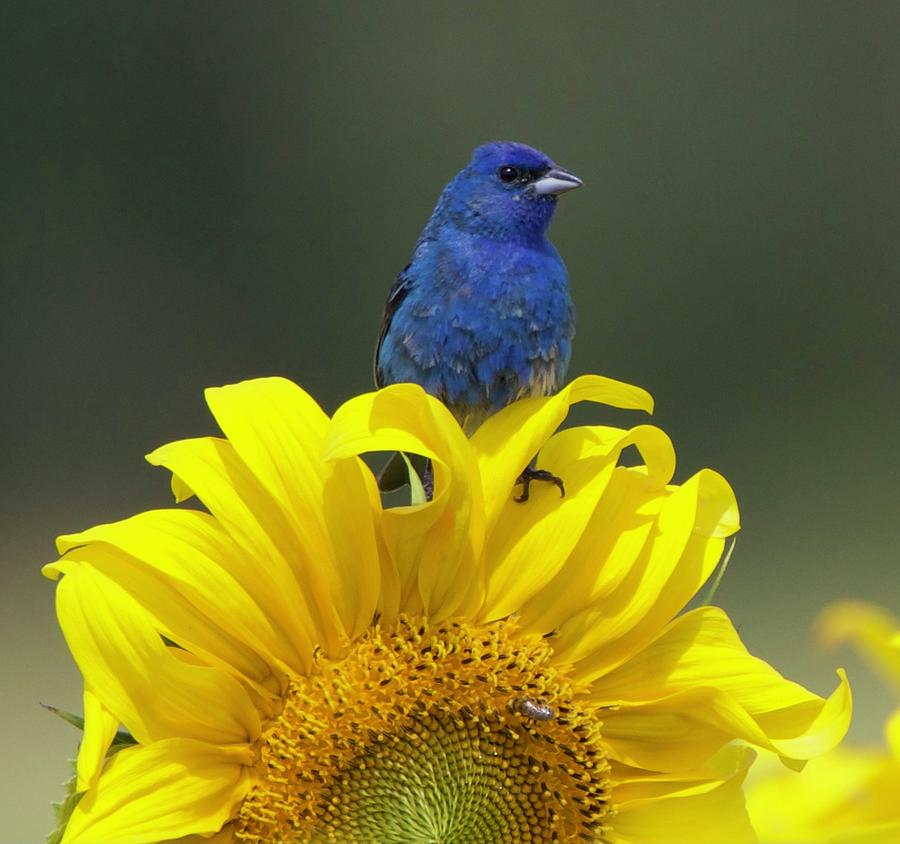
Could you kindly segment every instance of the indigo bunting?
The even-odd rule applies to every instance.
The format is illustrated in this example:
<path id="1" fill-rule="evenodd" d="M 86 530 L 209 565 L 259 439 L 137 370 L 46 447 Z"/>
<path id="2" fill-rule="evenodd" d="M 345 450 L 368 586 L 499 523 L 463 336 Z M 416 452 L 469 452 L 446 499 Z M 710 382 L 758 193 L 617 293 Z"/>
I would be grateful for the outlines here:
<path id="1" fill-rule="evenodd" d="M 521 397 L 550 395 L 561 387 L 569 363 L 574 332 L 574 314 L 564 262 L 546 235 L 560 194 L 581 186 L 582 181 L 537 150 L 516 142 L 492 142 L 476 148 L 470 161 L 444 189 L 409 261 L 389 292 L 375 354 L 375 381 L 379 387 L 400 382 L 415 382 L 445 403 L 468 434 L 475 430 L 486 417 Z M 522 475 L 524 501 L 528 496 L 528 484 L 532 479 L 552 480 L 565 493 L 560 479 L 529 466 Z"/>

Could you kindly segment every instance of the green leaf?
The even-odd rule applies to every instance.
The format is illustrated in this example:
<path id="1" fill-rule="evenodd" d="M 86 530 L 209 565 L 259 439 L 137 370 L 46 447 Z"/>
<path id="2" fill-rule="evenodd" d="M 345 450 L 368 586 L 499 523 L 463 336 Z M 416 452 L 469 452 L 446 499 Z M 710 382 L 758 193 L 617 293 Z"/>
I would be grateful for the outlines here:
<path id="1" fill-rule="evenodd" d="M 84 732 L 84 717 L 58 708 L 52 705 L 44 704 L 40 704 L 47 710 L 78 729 Z M 126 729 L 118 729 L 107 752 L 107 757 L 124 747 L 136 744 L 137 740 Z"/>
<path id="2" fill-rule="evenodd" d="M 84 730 L 84 718 L 68 711 L 62 710 L 55 706 L 41 703 L 41 706 L 51 713 L 56 715 L 73 726 L 82 731 Z"/>
<path id="3" fill-rule="evenodd" d="M 65 790 L 65 795 L 62 801 L 52 804 L 57 826 L 46 838 L 46 844 L 59 844 L 62 840 L 67 824 L 82 795 L 76 792 L 77 777 L 74 772 L 76 763 L 70 762 L 73 774 L 66 783 Z"/>
<path id="4" fill-rule="evenodd" d="M 711 605 L 713 599 L 720 585 L 735 547 L 736 543 L 736 536 L 732 542 L 719 566 L 715 577 L 701 604 L 705 606 Z"/>
<path id="5" fill-rule="evenodd" d="M 416 471 L 408 457 L 404 452 L 399 452 L 406 466 L 411 493 L 411 499 L 410 504 L 415 505 L 427 503 L 427 498 L 425 490 L 419 475 Z"/>

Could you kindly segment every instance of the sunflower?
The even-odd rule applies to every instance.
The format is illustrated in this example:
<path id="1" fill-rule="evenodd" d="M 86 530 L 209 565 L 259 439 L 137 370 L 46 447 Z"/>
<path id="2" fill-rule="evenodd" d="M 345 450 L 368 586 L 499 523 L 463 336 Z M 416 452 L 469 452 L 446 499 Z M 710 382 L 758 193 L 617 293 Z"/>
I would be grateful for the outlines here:
<path id="1" fill-rule="evenodd" d="M 864 747 L 842 746 L 809 763 L 801 775 L 782 772 L 774 759 L 762 759 L 754 771 L 753 781 L 748 790 L 748 806 L 754 824 L 762 841 L 812 844 L 819 842 L 855 844 L 900 844 L 900 679 L 900 622 L 884 608 L 858 601 L 839 601 L 827 607 L 818 620 L 819 640 L 830 645 L 849 640 L 884 678 L 895 693 L 898 705 L 885 725 L 885 747 Z"/>
<path id="2" fill-rule="evenodd" d="M 177 502 L 196 495 L 207 510 L 162 509 L 59 539 L 60 559 L 44 569 L 57 579 L 57 613 L 66 641 L 84 678 L 85 731 L 77 762 L 79 800 L 65 829 L 64 842 L 161 842 L 193 835 L 241 842 L 308 841 L 368 842 L 721 841 L 753 840 L 740 788 L 755 744 L 795 765 L 836 745 L 848 727 L 851 696 L 844 675 L 828 700 L 807 691 L 747 652 L 724 612 L 710 605 L 679 614 L 710 575 L 739 524 L 734 492 L 722 476 L 708 469 L 675 486 L 673 444 L 658 427 L 578 427 L 556 432 L 573 403 L 588 400 L 627 409 L 653 409 L 646 391 L 598 376 L 584 376 L 550 398 L 523 399 L 490 418 L 468 439 L 446 408 L 415 385 L 403 384 L 350 399 L 330 419 L 303 390 L 283 378 L 260 379 L 206 391 L 207 402 L 225 436 L 184 440 L 160 447 L 147 458 L 170 471 Z M 432 500 L 384 510 L 363 453 L 400 451 L 429 457 L 435 470 Z M 551 484 L 534 487 L 527 504 L 514 501 L 516 478 L 534 455 L 565 482 L 565 497 Z M 121 724 L 136 744 L 107 754 Z M 633 445 L 640 465 L 622 465 L 621 452 Z"/>

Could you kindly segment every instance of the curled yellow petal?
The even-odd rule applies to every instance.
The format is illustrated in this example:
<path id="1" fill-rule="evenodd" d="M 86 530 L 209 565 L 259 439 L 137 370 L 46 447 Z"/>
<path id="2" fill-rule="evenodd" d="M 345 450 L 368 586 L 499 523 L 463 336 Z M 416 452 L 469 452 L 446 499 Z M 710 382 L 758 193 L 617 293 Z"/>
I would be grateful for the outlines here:
<path id="1" fill-rule="evenodd" d="M 478 569 L 484 536 L 483 505 L 475 458 L 463 431 L 445 406 L 414 384 L 399 384 L 351 399 L 337 410 L 326 438 L 323 454 L 327 461 L 371 452 L 403 451 L 428 457 L 434 465 L 434 498 L 426 504 L 387 511 L 382 515 L 382 527 L 389 548 L 393 550 L 401 586 L 402 608 L 415 608 L 417 603 L 434 618 L 444 618 L 456 610 L 473 580 L 483 576 Z"/>
<path id="2" fill-rule="evenodd" d="M 784 678 L 764 661 L 749 654 L 725 614 L 717 608 L 702 607 L 677 619 L 651 644 L 626 663 L 593 683 L 591 694 L 598 700 L 621 707 L 610 718 L 610 724 L 617 718 L 649 717 L 657 712 L 668 713 L 667 718 L 688 717 L 720 732 L 723 738 L 736 735 L 763 748 L 772 750 L 791 760 L 805 760 L 825 753 L 840 742 L 849 727 L 852 703 L 845 674 L 839 671 L 840 684 L 827 700 Z M 690 696 L 699 693 L 707 702 L 698 707 Z M 640 763 L 653 767 L 653 760 L 645 756 Z"/>
<path id="3" fill-rule="evenodd" d="M 531 460 L 543 447 L 565 418 L 571 405 L 583 401 L 589 401 L 626 409 L 638 409 L 650 413 L 653 409 L 653 398 L 641 388 L 597 375 L 586 375 L 577 378 L 553 396 L 545 398 L 528 398 L 513 403 L 487 419 L 471 437 L 472 446 L 477 455 L 478 467 L 483 486 L 487 525 L 492 525 L 501 508 L 509 500 L 516 479 Z M 554 471 L 554 466 L 546 465 L 547 470 Z"/>

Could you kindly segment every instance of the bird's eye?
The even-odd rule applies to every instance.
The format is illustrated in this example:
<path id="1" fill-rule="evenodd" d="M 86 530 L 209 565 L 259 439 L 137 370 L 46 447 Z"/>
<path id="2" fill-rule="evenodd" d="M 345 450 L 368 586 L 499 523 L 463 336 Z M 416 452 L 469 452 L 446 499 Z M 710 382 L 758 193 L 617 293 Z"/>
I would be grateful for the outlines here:
<path id="1" fill-rule="evenodd" d="M 499 168 L 498 173 L 499 178 L 504 182 L 509 183 L 516 181 L 519 177 L 519 172 L 516 168 L 509 166 L 503 166 Z"/>

